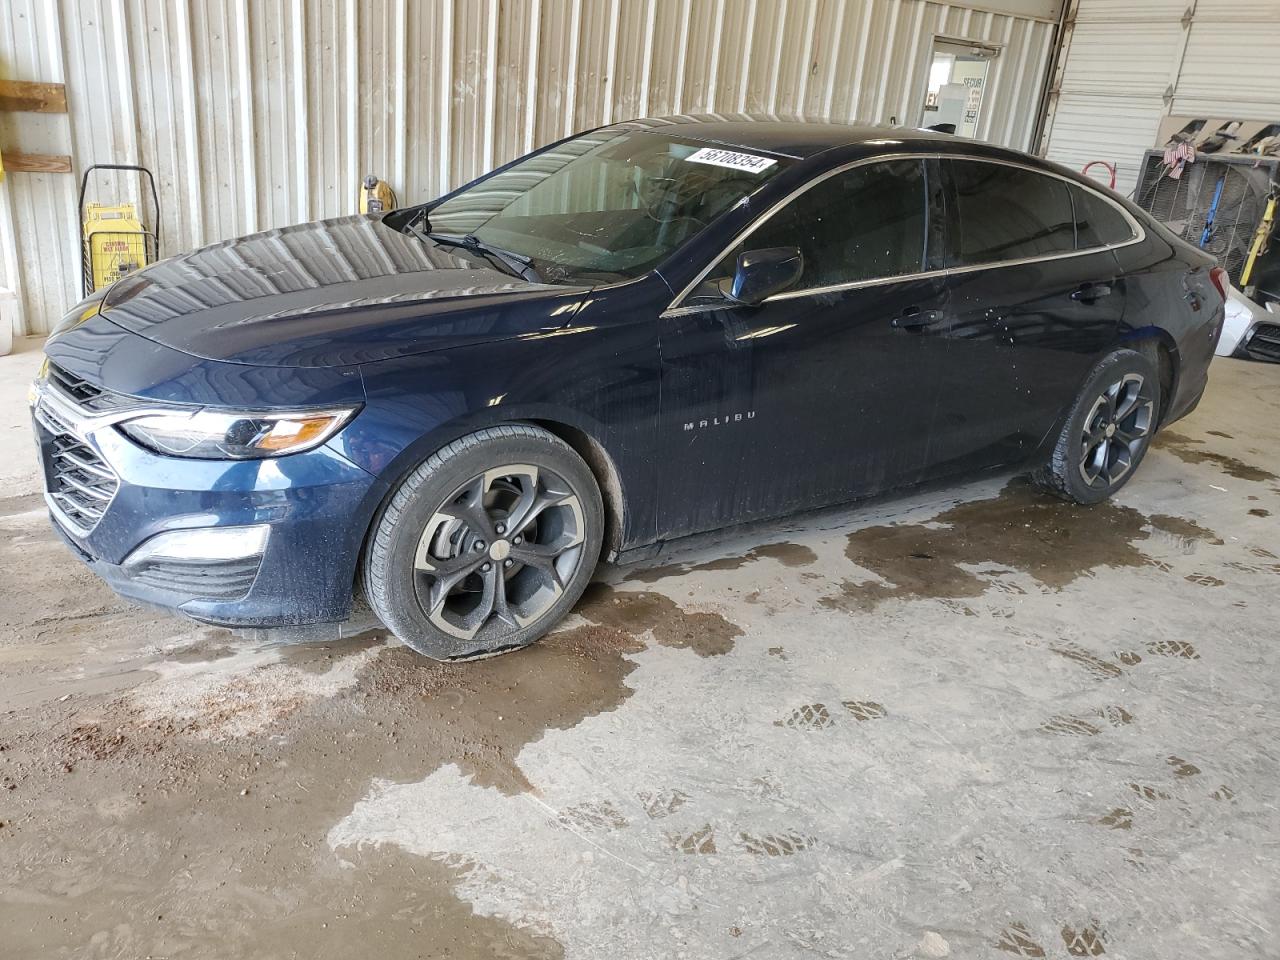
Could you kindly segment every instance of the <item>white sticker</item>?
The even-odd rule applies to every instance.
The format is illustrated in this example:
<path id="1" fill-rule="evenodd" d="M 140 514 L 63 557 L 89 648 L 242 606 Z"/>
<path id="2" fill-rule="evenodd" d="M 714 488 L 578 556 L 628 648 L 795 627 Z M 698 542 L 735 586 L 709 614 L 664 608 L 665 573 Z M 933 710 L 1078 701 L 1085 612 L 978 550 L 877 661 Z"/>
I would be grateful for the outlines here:
<path id="1" fill-rule="evenodd" d="M 716 148 L 701 148 L 686 158 L 690 162 L 701 163 L 741 170 L 752 173 L 758 173 L 775 164 L 775 159 Z"/>

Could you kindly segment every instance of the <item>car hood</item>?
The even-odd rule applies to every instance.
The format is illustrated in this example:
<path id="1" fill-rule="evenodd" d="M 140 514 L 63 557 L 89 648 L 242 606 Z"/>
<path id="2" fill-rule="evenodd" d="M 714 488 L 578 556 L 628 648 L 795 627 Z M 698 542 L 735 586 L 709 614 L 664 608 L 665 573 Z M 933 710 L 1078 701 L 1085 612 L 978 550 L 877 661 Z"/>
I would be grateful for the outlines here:
<path id="1" fill-rule="evenodd" d="M 164 346 L 201 358 L 256 365 L 311 367 L 342 366 L 430 351 L 467 343 L 504 339 L 566 325 L 589 288 L 531 283 L 386 226 L 378 216 L 355 216 L 277 229 L 210 246 L 154 264 L 114 284 L 102 302 L 101 315 L 114 324 Z"/>

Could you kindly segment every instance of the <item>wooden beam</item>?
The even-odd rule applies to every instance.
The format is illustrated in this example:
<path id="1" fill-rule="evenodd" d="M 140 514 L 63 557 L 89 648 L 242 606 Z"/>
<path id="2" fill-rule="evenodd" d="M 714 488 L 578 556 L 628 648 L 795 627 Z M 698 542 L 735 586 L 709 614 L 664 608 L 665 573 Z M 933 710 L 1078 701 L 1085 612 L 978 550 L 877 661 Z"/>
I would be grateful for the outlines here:
<path id="1" fill-rule="evenodd" d="M 73 168 L 70 155 L 55 155 L 6 152 L 0 158 L 0 165 L 6 173 L 71 173 Z"/>
<path id="2" fill-rule="evenodd" d="M 64 84 L 8 80 L 0 80 L 0 112 L 67 113 L 67 104 Z"/>

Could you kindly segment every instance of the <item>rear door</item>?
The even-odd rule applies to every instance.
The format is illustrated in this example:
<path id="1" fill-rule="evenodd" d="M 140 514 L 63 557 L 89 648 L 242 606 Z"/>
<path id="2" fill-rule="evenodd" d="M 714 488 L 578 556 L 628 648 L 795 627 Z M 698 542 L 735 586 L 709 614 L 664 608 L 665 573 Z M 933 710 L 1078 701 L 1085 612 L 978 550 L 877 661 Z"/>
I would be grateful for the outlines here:
<path id="1" fill-rule="evenodd" d="M 1016 462 L 1031 454 L 1071 400 L 1091 365 L 1117 337 L 1126 294 L 1113 251 L 1091 232 L 1085 196 L 1095 196 L 1063 178 L 1004 162 L 962 159 L 942 160 L 947 202 L 947 256 L 950 317 L 946 334 L 950 357 L 939 383 L 943 422 L 931 455 L 930 476 Z"/>
<path id="2" fill-rule="evenodd" d="M 926 240 L 932 222 L 925 160 L 903 159 L 860 164 L 818 180 L 772 215 L 767 215 L 711 269 L 692 295 L 662 316 L 662 429 L 665 433 L 661 536 L 668 537 L 834 502 L 918 480 L 925 466 L 935 408 L 935 379 L 930 370 L 940 361 L 947 282 L 929 263 Z M 806 266 L 798 284 L 754 307 L 724 300 L 715 282 L 733 274 L 739 252 L 783 246 L 801 249 Z"/>

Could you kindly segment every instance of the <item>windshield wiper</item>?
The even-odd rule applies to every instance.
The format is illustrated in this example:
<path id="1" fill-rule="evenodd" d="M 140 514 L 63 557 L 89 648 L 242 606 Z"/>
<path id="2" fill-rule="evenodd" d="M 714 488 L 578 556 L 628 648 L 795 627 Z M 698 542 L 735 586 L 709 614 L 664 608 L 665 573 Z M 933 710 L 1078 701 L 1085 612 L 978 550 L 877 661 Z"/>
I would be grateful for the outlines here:
<path id="1" fill-rule="evenodd" d="M 430 232 L 424 234 L 427 239 L 442 245 L 459 247 L 484 257 L 492 262 L 499 263 L 517 276 L 532 282 L 543 282 L 533 263 L 532 258 L 486 243 L 473 234 L 463 236 Z"/>

